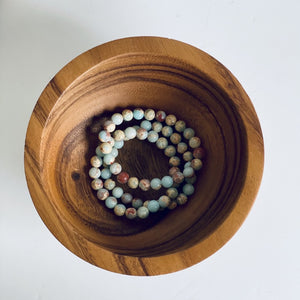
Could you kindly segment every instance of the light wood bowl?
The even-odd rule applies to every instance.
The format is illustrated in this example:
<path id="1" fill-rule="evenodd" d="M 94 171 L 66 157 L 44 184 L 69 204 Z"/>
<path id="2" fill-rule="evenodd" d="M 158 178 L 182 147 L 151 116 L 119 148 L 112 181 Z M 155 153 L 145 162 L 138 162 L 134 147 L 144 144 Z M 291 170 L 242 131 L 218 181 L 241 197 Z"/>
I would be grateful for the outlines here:
<path id="1" fill-rule="evenodd" d="M 79 257 L 106 270 L 131 275 L 156 275 L 177 271 L 198 263 L 222 247 L 236 232 L 246 217 L 255 199 L 262 178 L 264 153 L 263 140 L 259 122 L 250 100 L 238 81 L 223 65 L 202 51 L 182 42 L 158 37 L 136 37 L 113 41 L 94 48 L 80 55 L 68 64 L 51 80 L 42 93 L 32 113 L 27 132 L 25 146 L 25 172 L 29 190 L 37 211 L 48 228 L 62 244 Z M 196 185 L 196 191 L 187 204 L 166 213 L 159 213 L 144 221 L 131 221 L 116 216 L 99 202 L 90 187 L 90 181 L 88 177 L 89 159 L 97 144 L 97 131 L 103 116 L 107 113 L 120 110 L 126 107 L 136 107 L 160 109 L 186 120 L 202 139 L 207 155 Z M 167 172 L 167 158 L 146 143 L 127 142 L 119 157 L 125 169 L 141 177 L 146 173 L 150 178 Z"/>

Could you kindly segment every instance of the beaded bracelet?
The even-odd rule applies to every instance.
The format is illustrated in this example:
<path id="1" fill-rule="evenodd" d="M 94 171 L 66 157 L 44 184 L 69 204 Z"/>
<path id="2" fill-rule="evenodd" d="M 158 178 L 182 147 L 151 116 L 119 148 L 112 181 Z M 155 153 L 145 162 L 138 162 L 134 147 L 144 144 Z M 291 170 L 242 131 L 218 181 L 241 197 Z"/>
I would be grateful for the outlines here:
<path id="1" fill-rule="evenodd" d="M 105 121 L 103 128 L 99 133 L 98 137 L 101 143 L 96 148 L 96 155 L 91 158 L 90 162 L 92 167 L 89 171 L 89 175 L 93 180 L 91 184 L 92 189 L 96 191 L 98 199 L 104 201 L 107 208 L 112 209 L 117 216 L 125 216 L 129 219 L 139 218 L 144 219 L 148 217 L 150 213 L 154 213 L 165 208 L 172 209 L 187 202 L 189 196 L 194 193 L 194 184 L 196 180 L 196 172 L 202 168 L 203 164 L 202 160 L 205 156 L 205 152 L 204 148 L 200 147 L 201 142 L 200 138 L 195 136 L 195 131 L 191 128 L 186 128 L 186 122 L 177 119 L 173 114 L 168 115 L 163 111 L 156 112 L 152 109 L 143 110 L 140 107 L 133 110 L 125 109 L 120 113 L 114 113 L 109 120 Z M 169 159 L 169 174 L 161 178 L 154 178 L 150 180 L 145 178 L 139 180 L 137 177 L 130 177 L 128 173 L 122 170 L 121 164 L 116 161 L 119 151 L 123 147 L 125 142 L 135 138 L 142 140 L 147 140 L 151 143 L 155 143 L 158 148 L 164 151 L 164 153 Z M 135 189 L 139 188 L 144 191 L 151 189 L 158 190 L 163 187 L 167 189 L 165 193 L 156 200 L 148 200 L 144 201 L 138 198 L 134 198 L 131 193 L 124 193 L 123 189 L 110 177 L 115 174 L 118 183 L 123 184 L 127 184 L 131 189 Z M 136 125 L 127 127 L 124 131 L 117 129 L 117 126 L 133 120 L 141 121 L 140 126 Z M 181 159 L 186 163 L 181 164 Z M 117 202 L 119 198 L 122 203 Z M 184 167 L 180 169 L 180 164 Z"/>

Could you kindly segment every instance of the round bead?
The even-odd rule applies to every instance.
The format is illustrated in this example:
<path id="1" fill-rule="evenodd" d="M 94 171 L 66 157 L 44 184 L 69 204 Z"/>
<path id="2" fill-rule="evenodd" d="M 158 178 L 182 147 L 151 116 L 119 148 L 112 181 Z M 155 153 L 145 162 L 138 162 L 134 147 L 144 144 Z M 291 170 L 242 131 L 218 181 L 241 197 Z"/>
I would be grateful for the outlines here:
<path id="1" fill-rule="evenodd" d="M 111 118 L 112 122 L 116 125 L 118 125 L 122 124 L 123 120 L 123 118 L 122 114 L 118 113 L 114 113 L 116 114 L 113 114 Z"/>
<path id="2" fill-rule="evenodd" d="M 140 120 L 144 117 L 144 113 L 143 109 L 139 108 L 135 108 L 137 109 L 134 109 L 133 114 L 134 119 L 139 120 Z"/>
<path id="3" fill-rule="evenodd" d="M 121 149 L 124 145 L 124 140 L 119 140 L 121 141 L 115 141 L 115 143 L 114 147 L 117 149 Z"/>
<path id="4" fill-rule="evenodd" d="M 153 213 L 157 212 L 159 210 L 160 206 L 158 201 L 156 200 L 150 200 L 148 204 L 148 207 L 147 207 L 150 212 Z"/>
<path id="5" fill-rule="evenodd" d="M 116 198 L 111 196 L 107 198 L 106 197 L 105 203 L 106 207 L 110 208 L 108 209 L 113 209 L 117 204 L 118 203 Z"/>
<path id="6" fill-rule="evenodd" d="M 122 114 L 124 121 L 131 121 L 133 118 L 133 112 L 131 110 L 127 109 L 126 109 L 124 110 L 123 110 Z"/>
<path id="7" fill-rule="evenodd" d="M 189 184 L 185 184 L 182 189 L 183 193 L 188 196 L 193 194 L 194 192 L 194 187 L 193 185 L 188 183 Z"/>
<path id="8" fill-rule="evenodd" d="M 114 164 L 110 165 L 110 170 L 113 175 L 118 175 L 122 170 L 122 166 L 118 163 L 112 163 Z"/>
<path id="9" fill-rule="evenodd" d="M 135 208 L 131 207 L 129 208 L 127 208 L 125 212 L 125 216 L 129 219 L 131 220 L 132 219 L 136 218 L 137 214 L 137 212 Z"/>
<path id="10" fill-rule="evenodd" d="M 177 120 L 176 116 L 171 114 L 167 116 L 165 120 L 166 124 L 170 126 L 174 126 Z"/>
<path id="11" fill-rule="evenodd" d="M 168 176 L 164 176 L 161 181 L 163 187 L 168 188 L 172 186 L 173 185 L 173 181 L 172 177 Z"/>
<path id="12" fill-rule="evenodd" d="M 192 128 L 186 128 L 185 130 L 184 128 L 183 134 L 184 138 L 188 140 L 192 138 L 193 136 L 194 138 L 195 132 Z"/>
<path id="13" fill-rule="evenodd" d="M 156 142 L 156 146 L 160 149 L 164 149 L 168 146 L 168 142 L 166 138 L 162 137 L 160 137 Z"/>
<path id="14" fill-rule="evenodd" d="M 124 193 L 121 198 L 121 200 L 124 204 L 128 204 L 132 202 L 133 198 L 131 194 L 129 193 Z"/>
<path id="15" fill-rule="evenodd" d="M 139 128 L 138 130 L 137 128 L 137 137 L 139 140 L 143 140 L 147 139 L 148 135 L 148 131 L 147 130 L 143 128 Z"/>
<path id="16" fill-rule="evenodd" d="M 199 159 L 193 159 L 191 162 L 191 166 L 194 170 L 198 170 L 197 171 L 201 169 L 203 165 L 202 161 Z"/>
<path id="17" fill-rule="evenodd" d="M 103 160 L 106 165 L 110 165 L 114 163 L 115 159 L 115 157 L 111 154 L 105 154 L 103 158 Z"/>
<path id="18" fill-rule="evenodd" d="M 114 207 L 114 211 L 115 215 L 119 216 L 123 216 L 125 213 L 126 209 L 125 205 L 121 204 L 118 204 Z"/>
<path id="19" fill-rule="evenodd" d="M 94 190 L 98 190 L 102 188 L 103 186 L 103 181 L 101 179 L 97 178 L 95 179 L 91 182 L 91 186 Z"/>
<path id="20" fill-rule="evenodd" d="M 191 167 L 186 167 L 188 168 L 184 168 L 183 173 L 184 177 L 189 178 L 194 176 L 194 169 Z"/>
<path id="21" fill-rule="evenodd" d="M 148 217 L 149 213 L 149 212 L 148 208 L 147 208 L 143 206 L 141 207 L 139 207 L 137 211 L 137 214 L 139 218 L 144 219 Z"/>
<path id="22" fill-rule="evenodd" d="M 106 131 L 107 130 L 103 130 L 99 132 L 98 137 L 101 142 L 107 142 L 111 137 L 111 136 L 110 132 Z"/>
<path id="23" fill-rule="evenodd" d="M 189 178 L 185 178 L 185 182 L 187 183 L 194 184 L 195 183 L 197 179 L 196 175 L 194 175 L 194 176 Z"/>
<path id="24" fill-rule="evenodd" d="M 103 179 L 107 179 L 111 177 L 111 173 L 109 169 L 105 168 L 103 170 L 102 168 L 101 175 L 102 180 Z"/>
<path id="25" fill-rule="evenodd" d="M 185 178 L 184 174 L 182 172 L 178 171 L 179 172 L 175 172 L 172 177 L 173 181 L 178 184 L 183 182 Z"/>
<path id="26" fill-rule="evenodd" d="M 176 188 L 172 187 L 172 188 L 167 189 L 166 193 L 169 198 L 174 199 L 178 196 L 178 190 Z"/>
<path id="27" fill-rule="evenodd" d="M 158 178 L 154 178 L 152 179 L 150 184 L 152 189 L 157 190 L 159 190 L 161 187 L 161 180 Z"/>
<path id="28" fill-rule="evenodd" d="M 148 207 L 149 200 L 145 200 L 147 201 L 144 201 L 143 205 L 144 207 Z"/>
<path id="29" fill-rule="evenodd" d="M 156 132 L 158 133 L 162 130 L 163 126 L 160 122 L 154 122 L 152 125 L 152 129 Z"/>
<path id="30" fill-rule="evenodd" d="M 157 132 L 155 131 L 151 131 L 148 133 L 148 137 L 147 138 L 150 143 L 155 143 L 158 139 L 159 137 Z"/>
<path id="31" fill-rule="evenodd" d="M 103 201 L 104 200 L 108 198 L 109 196 L 109 191 L 105 189 L 102 188 L 98 190 L 97 193 L 97 197 L 98 199 Z"/>
<path id="32" fill-rule="evenodd" d="M 154 119 L 155 117 L 155 111 L 152 109 L 147 109 L 145 112 L 144 117 L 145 115 L 145 119 L 150 121 Z"/>
<path id="33" fill-rule="evenodd" d="M 192 137 L 189 141 L 189 146 L 192 148 L 198 148 L 200 146 L 201 142 L 200 138 L 198 137 Z"/>
<path id="34" fill-rule="evenodd" d="M 168 207 L 168 209 L 172 210 L 176 208 L 177 207 L 177 203 L 174 199 L 173 201 L 171 201 Z"/>
<path id="35" fill-rule="evenodd" d="M 103 154 L 100 149 L 100 145 L 98 146 L 97 147 L 95 151 L 96 155 L 100 157 L 103 157 L 104 156 L 104 152 Z"/>
<path id="36" fill-rule="evenodd" d="M 174 156 L 169 159 L 169 164 L 174 167 L 176 167 L 180 165 L 180 158 L 176 156 Z"/>
<path id="37" fill-rule="evenodd" d="M 135 128 L 131 127 L 129 127 L 125 129 L 124 134 L 125 132 L 125 137 L 130 140 L 130 139 L 134 139 L 135 138 L 137 133 L 136 132 Z"/>
<path id="38" fill-rule="evenodd" d="M 105 142 L 100 145 L 100 150 L 103 154 L 107 154 L 111 153 L 112 149 L 112 146 L 107 142 Z"/>
<path id="39" fill-rule="evenodd" d="M 181 194 L 180 193 L 176 199 L 177 204 L 182 205 L 186 203 L 188 199 L 186 195 L 182 193 Z"/>
<path id="40" fill-rule="evenodd" d="M 115 142 L 122 141 L 125 139 L 125 135 L 124 131 L 120 130 L 116 130 L 113 134 L 115 141 Z"/>
<path id="41" fill-rule="evenodd" d="M 142 206 L 143 206 L 143 202 L 142 200 L 138 198 L 134 198 L 132 201 L 132 206 L 136 209 L 137 209 Z"/>
<path id="42" fill-rule="evenodd" d="M 113 146 L 111 153 L 110 154 L 116 158 L 118 155 L 118 149 L 117 149 L 114 147 Z"/>
<path id="43" fill-rule="evenodd" d="M 172 127 L 168 126 L 164 126 L 161 131 L 163 136 L 168 137 L 170 137 L 172 135 L 173 131 Z"/>
<path id="44" fill-rule="evenodd" d="M 102 159 L 97 156 L 93 156 L 90 160 L 91 165 L 96 168 L 99 168 L 102 164 Z"/>
<path id="45" fill-rule="evenodd" d="M 177 167 L 171 167 L 169 170 L 169 175 L 172 176 L 177 172 L 178 172 L 181 170 Z"/>
<path id="46" fill-rule="evenodd" d="M 162 122 L 164 121 L 166 117 L 166 113 L 163 111 L 158 111 L 156 114 L 156 119 L 158 122 Z"/>
<path id="47" fill-rule="evenodd" d="M 104 127 L 103 125 L 104 130 L 108 131 L 109 132 L 113 132 L 115 130 L 116 126 L 111 120 L 108 120 L 104 122 Z"/>
<path id="48" fill-rule="evenodd" d="M 113 147 L 114 147 L 115 141 L 112 137 L 106 142 L 109 144 Z"/>
<path id="49" fill-rule="evenodd" d="M 93 168 L 90 168 L 89 172 L 89 176 L 94 179 L 99 178 L 101 174 L 101 172 L 99 168 L 91 167 Z"/>
<path id="50" fill-rule="evenodd" d="M 110 179 L 105 180 L 104 185 L 104 186 L 107 190 L 111 190 L 115 188 L 116 184 L 115 181 L 109 178 Z"/>
<path id="51" fill-rule="evenodd" d="M 174 146 L 170 145 L 166 147 L 164 151 L 164 154 L 169 157 L 171 157 L 175 155 L 176 153 L 176 148 Z"/>
<path id="52" fill-rule="evenodd" d="M 158 201 L 161 208 L 165 208 L 168 207 L 171 201 L 171 200 L 168 196 L 164 195 L 160 197 Z"/>
<path id="53" fill-rule="evenodd" d="M 183 132 L 186 127 L 186 123 L 184 121 L 180 120 L 176 122 L 175 125 L 175 129 L 179 132 Z"/>
<path id="54" fill-rule="evenodd" d="M 177 152 L 181 154 L 182 154 L 187 151 L 188 147 L 186 143 L 182 142 L 180 142 L 179 144 L 178 142 L 177 148 Z"/>
<path id="55" fill-rule="evenodd" d="M 173 144 L 177 144 L 181 142 L 181 135 L 177 133 L 173 133 L 170 137 L 170 139 Z"/>
<path id="56" fill-rule="evenodd" d="M 192 152 L 188 151 L 186 151 L 183 155 L 183 159 L 188 162 L 192 160 L 193 158 Z"/>
<path id="57" fill-rule="evenodd" d="M 151 130 L 152 126 L 151 122 L 147 120 L 143 120 L 140 125 L 140 127 L 146 129 L 147 131 Z"/>
<path id="58" fill-rule="evenodd" d="M 191 161 L 189 161 L 184 164 L 184 168 L 191 167 Z"/>
<path id="59" fill-rule="evenodd" d="M 117 179 L 118 182 L 122 184 L 124 184 L 128 182 L 129 178 L 129 174 L 126 172 L 120 172 L 122 173 L 118 174 Z"/>
<path id="60" fill-rule="evenodd" d="M 139 185 L 140 189 L 144 191 L 148 191 L 150 188 L 150 181 L 147 179 L 141 179 L 139 183 Z"/>
<path id="61" fill-rule="evenodd" d="M 115 187 L 112 191 L 112 195 L 116 198 L 121 198 L 121 197 L 123 194 L 123 189 L 120 187 Z"/>
<path id="62" fill-rule="evenodd" d="M 136 177 L 130 177 L 128 180 L 128 186 L 133 189 L 136 189 L 138 187 L 139 183 L 138 178 Z"/>
<path id="63" fill-rule="evenodd" d="M 193 151 L 193 154 L 194 158 L 203 159 L 205 156 L 205 149 L 201 147 L 197 148 L 196 147 Z"/>

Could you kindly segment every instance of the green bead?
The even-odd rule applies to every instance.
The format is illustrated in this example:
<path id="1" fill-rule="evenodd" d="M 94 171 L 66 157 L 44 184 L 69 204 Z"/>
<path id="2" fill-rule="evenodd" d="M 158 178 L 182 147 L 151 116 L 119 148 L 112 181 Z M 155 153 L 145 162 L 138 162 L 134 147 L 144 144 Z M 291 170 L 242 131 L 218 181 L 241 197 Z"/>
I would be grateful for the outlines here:
<path id="1" fill-rule="evenodd" d="M 154 178 L 152 179 L 150 184 L 152 189 L 157 190 L 159 190 L 161 187 L 161 180 L 158 178 Z"/>
<path id="2" fill-rule="evenodd" d="M 186 138 L 188 140 L 192 138 L 193 136 L 194 138 L 195 132 L 192 128 L 186 128 L 183 133 L 184 138 Z"/>
<path id="3" fill-rule="evenodd" d="M 148 208 L 147 208 L 143 206 L 141 207 L 139 207 L 137 211 L 137 214 L 139 218 L 144 219 L 148 217 L 149 216 L 149 212 Z"/>
<path id="4" fill-rule="evenodd" d="M 132 201 L 132 205 L 135 209 L 139 209 L 138 208 L 143 206 L 143 202 L 142 200 L 138 198 L 134 198 Z"/>
<path id="5" fill-rule="evenodd" d="M 194 169 L 191 167 L 186 167 L 188 168 L 184 168 L 183 173 L 184 177 L 188 178 L 193 177 L 195 173 L 194 174 Z"/>
<path id="6" fill-rule="evenodd" d="M 194 192 L 194 186 L 191 184 L 185 184 L 182 189 L 183 193 L 188 196 L 193 194 Z"/>
<path id="7" fill-rule="evenodd" d="M 157 212 L 159 210 L 160 206 L 158 201 L 156 200 L 150 200 L 148 204 L 148 207 L 147 207 L 150 212 L 153 213 Z"/>

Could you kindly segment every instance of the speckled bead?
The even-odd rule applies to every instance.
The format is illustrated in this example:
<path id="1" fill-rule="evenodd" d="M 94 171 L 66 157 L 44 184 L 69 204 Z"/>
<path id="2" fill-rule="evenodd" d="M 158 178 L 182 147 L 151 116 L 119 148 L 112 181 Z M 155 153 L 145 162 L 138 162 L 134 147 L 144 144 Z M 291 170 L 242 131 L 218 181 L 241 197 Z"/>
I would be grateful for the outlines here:
<path id="1" fill-rule="evenodd" d="M 95 179 L 91 182 L 91 186 L 94 190 L 98 190 L 102 188 L 103 186 L 103 181 L 101 179 L 97 178 Z"/>
<path id="2" fill-rule="evenodd" d="M 150 188 L 150 181 L 147 179 L 141 179 L 139 183 L 139 185 L 140 189 L 144 191 L 148 191 Z"/>
<path id="3" fill-rule="evenodd" d="M 109 191 L 106 189 L 100 188 L 97 192 L 97 197 L 98 199 L 103 201 L 107 199 L 109 196 Z"/>
<path id="4" fill-rule="evenodd" d="M 170 137 L 172 135 L 173 131 L 172 127 L 168 126 L 164 126 L 161 131 L 163 136 L 168 137 Z"/>
<path id="5" fill-rule="evenodd" d="M 126 209 L 125 205 L 121 204 L 118 204 L 114 207 L 114 211 L 115 215 L 119 216 L 123 216 L 125 213 Z"/>
<path id="6" fill-rule="evenodd" d="M 178 171 L 179 172 L 175 172 L 172 176 L 173 182 L 177 184 L 179 184 L 183 182 L 185 178 L 184 174 L 182 172 Z"/>
<path id="7" fill-rule="evenodd" d="M 131 220 L 136 218 L 137 214 L 137 212 L 135 208 L 131 207 L 129 208 L 127 208 L 125 212 L 125 216 L 129 219 Z"/>
<path id="8" fill-rule="evenodd" d="M 99 178 L 101 174 L 101 172 L 99 168 L 91 167 L 93 168 L 90 168 L 89 172 L 89 176 L 94 179 Z"/>
<path id="9" fill-rule="evenodd" d="M 131 121 L 133 118 L 133 113 L 130 109 L 126 109 L 122 111 L 122 114 L 124 121 Z"/>
<path id="10" fill-rule="evenodd" d="M 116 185 L 115 181 L 109 178 L 110 179 L 105 180 L 104 185 L 104 187 L 108 190 L 112 190 L 114 189 Z"/>
<path id="11" fill-rule="evenodd" d="M 163 127 L 163 125 L 159 122 L 154 122 L 152 125 L 152 129 L 156 132 L 158 133 L 161 132 L 161 131 Z"/>
<path id="12" fill-rule="evenodd" d="M 135 138 L 137 133 L 136 132 L 135 128 L 132 127 L 128 127 L 124 130 L 125 136 L 128 140 L 130 140 Z"/>
<path id="13" fill-rule="evenodd" d="M 169 206 L 171 202 L 171 200 L 168 196 L 164 195 L 162 196 L 158 199 L 159 204 L 161 208 L 165 208 Z"/>
<path id="14" fill-rule="evenodd" d="M 176 200 L 172 200 L 174 201 L 171 201 L 168 207 L 168 209 L 173 210 L 177 207 L 177 204 Z"/>
<path id="15" fill-rule="evenodd" d="M 117 181 L 122 184 L 124 184 L 128 182 L 129 178 L 129 174 L 126 172 L 123 172 L 119 173 L 117 177 Z"/>
<path id="16" fill-rule="evenodd" d="M 176 156 L 174 156 L 169 159 L 169 164 L 173 167 L 178 167 L 180 164 L 180 158 Z"/>
<path id="17" fill-rule="evenodd" d="M 121 198 L 121 196 L 122 196 L 124 192 L 122 188 L 120 187 L 115 187 L 112 191 L 112 195 L 116 198 Z"/>
<path id="18" fill-rule="evenodd" d="M 102 157 L 106 154 L 102 153 L 102 151 L 100 149 L 100 145 L 98 146 L 97 147 L 95 151 L 95 152 L 98 157 Z"/>
<path id="19" fill-rule="evenodd" d="M 191 166 L 194 170 L 198 170 L 197 171 L 201 169 L 203 165 L 202 161 L 199 159 L 193 159 L 191 162 Z"/>
<path id="20" fill-rule="evenodd" d="M 125 135 L 124 131 L 120 130 L 116 130 L 113 134 L 115 141 L 115 142 L 122 141 L 125 139 Z"/>
<path id="21" fill-rule="evenodd" d="M 183 193 L 188 196 L 193 194 L 194 192 L 194 186 L 191 184 L 188 183 L 184 185 L 182 189 Z"/>
<path id="22" fill-rule="evenodd" d="M 177 133 L 174 133 L 170 136 L 170 140 L 173 144 L 177 144 L 181 142 L 181 135 Z"/>
<path id="23" fill-rule="evenodd" d="M 166 124 L 170 126 L 174 126 L 177 120 L 176 116 L 172 114 L 168 115 L 167 115 L 165 120 Z"/>
<path id="24" fill-rule="evenodd" d="M 186 127 L 186 123 L 184 121 L 180 120 L 175 123 L 175 128 L 178 132 L 182 132 L 184 131 Z"/>
<path id="25" fill-rule="evenodd" d="M 194 174 L 194 169 L 191 167 L 186 167 L 188 168 L 184 168 L 183 173 L 184 177 L 188 178 L 193 177 L 195 173 Z"/>
<path id="26" fill-rule="evenodd" d="M 164 122 L 166 117 L 166 113 L 163 111 L 158 111 L 156 114 L 156 120 L 159 122 Z"/>
<path id="27" fill-rule="evenodd" d="M 110 154 L 116 158 L 118 155 L 118 149 L 117 149 L 114 147 L 113 146 L 111 153 Z"/>
<path id="28" fill-rule="evenodd" d="M 103 161 L 107 166 L 113 164 L 115 161 L 115 157 L 111 154 L 105 154 L 103 158 Z"/>
<path id="29" fill-rule="evenodd" d="M 137 209 L 142 206 L 143 206 L 143 201 L 139 198 L 134 198 L 132 201 L 132 206 L 136 209 Z"/>
<path id="30" fill-rule="evenodd" d="M 110 166 L 110 170 L 113 175 L 118 175 L 122 170 L 122 166 L 118 163 L 114 162 L 116 163 L 114 163 L 111 165 Z"/>
<path id="31" fill-rule="evenodd" d="M 139 108 L 135 108 L 137 109 L 134 109 L 133 114 L 134 119 L 139 120 L 140 120 L 144 117 L 144 113 L 143 109 Z"/>
<path id="32" fill-rule="evenodd" d="M 130 177 L 128 180 L 128 186 L 132 189 L 136 189 L 138 187 L 139 183 L 139 181 L 137 177 Z"/>
<path id="33" fill-rule="evenodd" d="M 154 119 L 155 117 L 155 111 L 152 109 L 147 109 L 145 112 L 144 116 L 146 120 L 150 121 Z"/>
<path id="34" fill-rule="evenodd" d="M 154 213 L 158 211 L 160 207 L 159 202 L 156 200 L 150 200 L 148 204 L 148 207 L 147 207 L 149 211 L 149 212 Z"/>
<path id="35" fill-rule="evenodd" d="M 156 141 L 157 141 L 159 137 L 157 132 L 155 131 L 151 131 L 148 133 L 148 137 L 147 138 L 150 143 L 156 143 Z"/>
<path id="36" fill-rule="evenodd" d="M 96 168 L 99 168 L 102 164 L 102 159 L 97 156 L 93 156 L 90 160 L 91 165 Z"/>
<path id="37" fill-rule="evenodd" d="M 139 128 L 138 130 L 137 128 L 137 139 L 142 140 L 143 140 L 147 139 L 148 135 L 148 131 L 147 130 L 143 128 Z"/>
<path id="38" fill-rule="evenodd" d="M 112 149 L 112 146 L 107 142 L 103 142 L 105 143 L 100 144 L 100 150 L 103 154 L 107 154 L 111 153 Z"/>
<path id="39" fill-rule="evenodd" d="M 182 193 L 181 194 L 180 193 L 176 199 L 177 204 L 182 205 L 186 203 L 188 199 L 186 195 Z"/>
<path id="40" fill-rule="evenodd" d="M 184 161 L 188 162 L 192 160 L 193 159 L 193 155 L 192 152 L 188 151 L 186 151 L 183 155 L 183 157 Z"/>
<path id="41" fill-rule="evenodd" d="M 200 138 L 198 137 L 192 137 L 189 141 L 189 146 L 192 148 L 198 148 L 200 146 L 201 142 Z"/>
<path id="42" fill-rule="evenodd" d="M 168 145 L 168 140 L 166 138 L 162 137 L 160 137 L 156 142 L 156 144 L 157 148 L 161 149 L 165 149 Z"/>
<path id="43" fill-rule="evenodd" d="M 111 137 L 111 136 L 110 132 L 106 131 L 107 130 L 103 130 L 101 131 L 100 131 L 98 135 L 98 139 L 102 142 L 107 142 Z"/>
<path id="44" fill-rule="evenodd" d="M 148 204 L 150 200 L 145 200 L 147 201 L 144 201 L 143 205 L 144 207 L 148 207 Z"/>
<path id="45" fill-rule="evenodd" d="M 176 153 L 176 148 L 174 146 L 170 145 L 166 147 L 164 151 L 164 153 L 167 157 L 171 157 L 175 155 Z"/>
<path id="46" fill-rule="evenodd" d="M 177 167 L 172 167 L 168 170 L 170 171 L 168 172 L 170 176 L 173 176 L 175 173 L 180 171 L 181 170 Z"/>
<path id="47" fill-rule="evenodd" d="M 124 140 L 119 140 L 121 141 L 115 141 L 115 143 L 114 147 L 117 149 L 121 149 L 124 145 Z"/>
<path id="48" fill-rule="evenodd" d="M 149 212 L 148 208 L 147 208 L 143 206 L 141 207 L 139 207 L 137 211 L 137 214 L 139 218 L 144 219 L 148 217 L 149 216 Z"/>
<path id="49" fill-rule="evenodd" d="M 114 147 L 115 141 L 112 137 L 106 142 L 109 144 L 113 147 Z"/>
<path id="50" fill-rule="evenodd" d="M 111 177 L 111 173 L 109 169 L 105 168 L 103 170 L 102 168 L 101 174 L 101 178 L 105 180 Z"/>
<path id="51" fill-rule="evenodd" d="M 146 129 L 147 131 L 151 130 L 152 126 L 151 122 L 147 120 L 143 120 L 140 125 L 140 127 Z"/>
<path id="52" fill-rule="evenodd" d="M 182 154 L 187 151 L 188 147 L 186 143 L 182 142 L 180 142 L 179 144 L 178 142 L 177 148 L 177 152 L 181 154 Z"/>
<path id="53" fill-rule="evenodd" d="M 194 176 L 189 178 L 185 178 L 185 182 L 187 183 L 194 184 L 195 183 L 197 179 L 196 175 L 194 175 Z"/>
<path id="54" fill-rule="evenodd" d="M 109 120 L 106 120 L 104 123 L 104 127 L 103 125 L 104 130 L 108 131 L 109 132 L 113 132 L 115 130 L 116 126 L 113 121 Z"/>
<path id="55" fill-rule="evenodd" d="M 153 178 L 151 181 L 150 185 L 152 189 L 157 190 L 159 190 L 160 189 L 162 185 L 161 184 L 161 180 L 158 178 Z"/>
<path id="56" fill-rule="evenodd" d="M 111 197 L 106 198 L 105 203 L 106 207 L 110 209 L 113 209 L 118 203 L 117 199 L 115 197 L 109 196 Z"/>
<path id="57" fill-rule="evenodd" d="M 168 176 L 164 176 L 161 180 L 162 186 L 166 188 L 170 188 L 173 184 L 173 180 L 172 177 L 167 175 Z"/>
<path id="58" fill-rule="evenodd" d="M 184 168 L 191 167 L 191 161 L 189 161 L 184 164 Z"/>
<path id="59" fill-rule="evenodd" d="M 204 158 L 206 153 L 205 154 L 205 149 L 201 147 L 197 147 L 199 148 L 195 148 L 193 151 L 193 154 L 194 158 L 201 159 L 203 159 Z"/>
<path id="60" fill-rule="evenodd" d="M 185 130 L 184 128 L 183 134 L 184 138 L 188 140 L 195 136 L 195 131 L 191 128 L 186 128 Z"/>
<path id="61" fill-rule="evenodd" d="M 169 198 L 174 199 L 178 196 L 178 190 L 176 188 L 172 187 L 172 188 L 167 189 L 166 193 Z"/>
<path id="62" fill-rule="evenodd" d="M 123 118 L 122 114 L 118 113 L 114 113 L 111 118 L 112 122 L 116 125 L 118 125 L 122 124 L 123 120 Z"/>
<path id="63" fill-rule="evenodd" d="M 133 198 L 133 196 L 129 193 L 125 193 L 121 196 L 121 200 L 124 204 L 128 204 L 132 202 Z"/>

